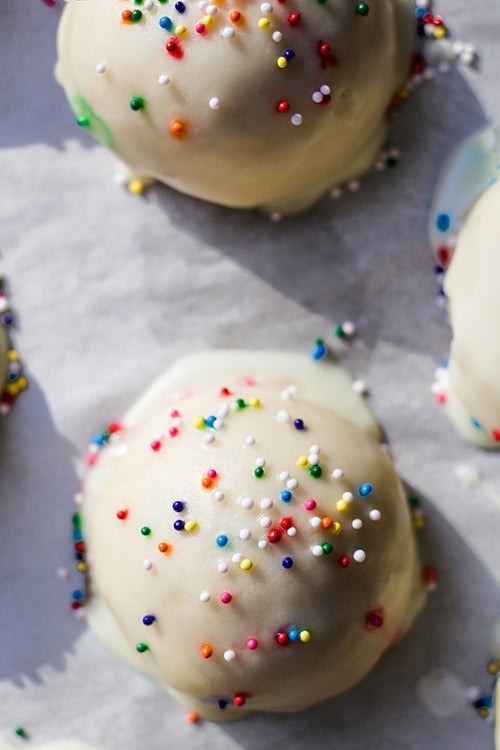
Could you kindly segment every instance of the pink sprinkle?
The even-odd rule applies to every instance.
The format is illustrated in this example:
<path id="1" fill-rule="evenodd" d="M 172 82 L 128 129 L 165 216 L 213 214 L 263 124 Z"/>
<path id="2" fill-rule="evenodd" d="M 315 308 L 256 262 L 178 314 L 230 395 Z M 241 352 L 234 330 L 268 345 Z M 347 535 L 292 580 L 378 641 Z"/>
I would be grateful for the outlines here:
<path id="1" fill-rule="evenodd" d="M 206 25 L 200 22 L 196 24 L 195 29 L 197 33 L 202 34 L 206 31 Z"/>
<path id="2" fill-rule="evenodd" d="M 217 473 L 215 469 L 210 469 L 206 472 L 206 476 L 210 478 L 214 478 L 217 477 Z"/>
<path id="3" fill-rule="evenodd" d="M 231 593 L 227 592 L 223 592 L 220 597 L 221 602 L 225 604 L 229 603 L 232 601 L 232 597 Z"/>
<path id="4" fill-rule="evenodd" d="M 169 428 L 169 434 L 173 437 L 177 436 L 179 431 L 178 430 L 176 427 L 173 427 Z"/>
<path id="5" fill-rule="evenodd" d="M 88 453 L 86 456 L 86 462 L 88 466 L 92 466 L 96 463 L 97 459 L 97 454 L 95 453 Z"/>
<path id="6" fill-rule="evenodd" d="M 175 418 L 180 417 L 180 414 L 177 409 L 171 410 L 170 417 Z"/>
<path id="7" fill-rule="evenodd" d="M 47 6 L 51 7 L 55 6 L 56 2 L 56 0 L 43 0 L 43 1 Z"/>
<path id="8" fill-rule="evenodd" d="M 246 646 L 247 644 L 248 649 L 253 650 L 255 650 L 256 649 L 258 645 L 258 641 L 254 638 L 248 638 Z"/>
<path id="9" fill-rule="evenodd" d="M 250 377 L 247 377 L 242 379 L 242 385 L 247 386 L 253 386 L 255 385 L 255 381 L 254 379 Z"/>
<path id="10" fill-rule="evenodd" d="M 158 440 L 153 440 L 150 445 L 151 449 L 156 452 L 157 452 L 161 449 L 162 445 L 160 441 Z"/>
<path id="11" fill-rule="evenodd" d="M 313 499 L 308 499 L 304 504 L 305 509 L 309 511 L 313 511 L 316 507 L 316 501 Z"/>
<path id="12" fill-rule="evenodd" d="M 436 395 L 436 401 L 440 404 L 445 404 L 447 401 L 447 394 L 445 393 L 440 393 Z"/>

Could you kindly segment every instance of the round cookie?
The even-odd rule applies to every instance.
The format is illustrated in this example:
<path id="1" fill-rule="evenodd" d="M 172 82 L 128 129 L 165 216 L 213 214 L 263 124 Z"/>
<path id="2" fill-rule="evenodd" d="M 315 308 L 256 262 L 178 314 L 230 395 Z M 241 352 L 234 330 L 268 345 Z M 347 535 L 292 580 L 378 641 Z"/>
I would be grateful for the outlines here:
<path id="1" fill-rule="evenodd" d="M 387 452 L 377 442 L 378 428 L 360 396 L 353 391 L 350 377 L 337 366 L 288 353 L 211 351 L 184 359 L 153 385 L 123 419 L 99 436 L 87 459 L 92 466 L 81 490 L 81 519 L 90 581 L 85 613 L 94 633 L 135 667 L 162 683 L 188 710 L 215 720 L 239 718 L 252 711 L 296 711 L 343 691 L 362 679 L 388 647 L 406 632 L 424 601 L 422 578 L 405 495 Z"/>
<path id="2" fill-rule="evenodd" d="M 450 321 L 453 333 L 448 369 L 445 375 L 446 409 L 458 432 L 467 440 L 485 448 L 500 448 L 500 388 L 498 378 L 500 363 L 500 346 L 498 342 L 498 332 L 500 325 L 500 313 L 498 305 L 498 286 L 500 282 L 500 182 L 495 182 L 478 200 L 468 215 L 459 234 L 451 263 L 445 277 L 444 289 L 447 297 Z"/>
<path id="3" fill-rule="evenodd" d="M 362 173 L 374 163 L 386 133 L 386 113 L 391 99 L 408 74 L 415 41 L 415 0 L 382 0 L 360 3 L 350 0 L 334 0 L 297 5 L 278 2 L 213 3 L 188 0 L 168 6 L 158 0 L 147 0 L 139 7 L 130 0 L 68 0 L 59 28 L 56 76 L 63 87 L 80 124 L 115 152 L 135 175 L 158 179 L 178 190 L 203 199 L 234 207 L 263 207 L 268 210 L 290 212 L 303 209 L 332 186 Z"/>

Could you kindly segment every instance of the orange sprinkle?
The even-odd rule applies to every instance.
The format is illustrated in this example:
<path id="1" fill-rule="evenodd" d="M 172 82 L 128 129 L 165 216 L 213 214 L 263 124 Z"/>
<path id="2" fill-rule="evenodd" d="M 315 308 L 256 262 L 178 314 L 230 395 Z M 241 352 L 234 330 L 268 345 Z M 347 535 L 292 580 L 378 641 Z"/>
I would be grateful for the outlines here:
<path id="1" fill-rule="evenodd" d="M 158 550 L 163 553 L 167 554 L 171 551 L 171 547 L 168 543 L 164 542 L 160 542 L 158 545 Z"/>
<path id="2" fill-rule="evenodd" d="M 229 18 L 230 18 L 231 22 L 236 23 L 240 23 L 243 19 L 241 12 L 237 10 L 233 10 L 230 14 Z"/>
<path id="3" fill-rule="evenodd" d="M 122 20 L 125 22 L 130 22 L 131 18 L 131 10 L 124 10 L 122 13 Z"/>
<path id="4" fill-rule="evenodd" d="M 186 716 L 186 720 L 190 723 L 194 724 L 198 722 L 199 718 L 198 714 L 194 712 L 189 712 Z"/>
<path id="5" fill-rule="evenodd" d="M 186 126 L 184 122 L 180 120 L 175 120 L 170 123 L 169 129 L 172 136 L 179 137 L 185 134 Z"/>
<path id="6" fill-rule="evenodd" d="M 205 644 L 201 647 L 200 652 L 201 656 L 206 659 L 211 657 L 213 652 L 212 648 L 209 644 Z"/>
<path id="7" fill-rule="evenodd" d="M 326 529 L 331 527 L 333 525 L 333 521 L 331 517 L 326 516 L 321 519 L 321 523 L 322 527 Z"/>
<path id="8" fill-rule="evenodd" d="M 202 478 L 201 483 L 204 488 L 209 488 L 212 486 L 213 482 L 211 477 L 206 476 Z"/>

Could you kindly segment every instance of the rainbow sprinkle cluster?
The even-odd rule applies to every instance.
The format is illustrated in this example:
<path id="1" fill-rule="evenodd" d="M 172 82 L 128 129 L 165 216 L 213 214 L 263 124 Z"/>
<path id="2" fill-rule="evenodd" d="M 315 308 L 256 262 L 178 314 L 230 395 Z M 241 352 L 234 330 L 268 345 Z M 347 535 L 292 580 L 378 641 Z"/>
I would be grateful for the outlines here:
<path id="1" fill-rule="evenodd" d="M 10 345 L 7 354 L 7 373 L 5 383 L 0 384 L 0 415 L 5 415 L 9 412 L 19 393 L 28 387 L 28 380 L 24 374 L 18 352 Z M 0 273 L 0 325 L 4 326 L 7 330 L 7 336 L 13 321 L 13 315 L 10 303 L 5 293 L 5 282 Z"/>

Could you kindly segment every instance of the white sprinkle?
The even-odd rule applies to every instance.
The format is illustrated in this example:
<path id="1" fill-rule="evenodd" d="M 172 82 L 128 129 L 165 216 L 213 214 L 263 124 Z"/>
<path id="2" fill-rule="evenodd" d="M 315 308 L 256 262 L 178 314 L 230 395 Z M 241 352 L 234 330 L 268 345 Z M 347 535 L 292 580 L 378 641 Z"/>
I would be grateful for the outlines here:
<path id="1" fill-rule="evenodd" d="M 182 418 L 179 417 L 175 417 L 172 421 L 172 426 L 177 428 L 181 427 L 183 423 Z"/>
<path id="2" fill-rule="evenodd" d="M 224 426 L 224 420 L 222 419 L 218 418 L 214 420 L 213 425 L 212 425 L 214 429 L 219 430 L 223 428 Z"/>
<path id="3" fill-rule="evenodd" d="M 297 529 L 294 527 L 292 526 L 287 529 L 287 535 L 291 537 L 292 537 L 296 536 L 297 532 Z"/>
<path id="4" fill-rule="evenodd" d="M 286 387 L 281 393 L 281 398 L 284 400 L 288 400 L 291 398 L 291 394 L 289 390 Z"/>
<path id="5" fill-rule="evenodd" d="M 310 465 L 315 465 L 319 464 L 319 459 L 320 461 L 318 454 L 310 454 L 308 457 L 308 461 Z"/>
<path id="6" fill-rule="evenodd" d="M 346 501 L 347 502 L 352 502 L 353 498 L 353 494 L 351 492 L 347 491 L 342 494 L 342 499 Z"/>
<path id="7" fill-rule="evenodd" d="M 266 510 L 267 510 L 273 507 L 273 500 L 269 498 L 263 498 L 260 503 L 260 505 L 261 509 Z"/>
<path id="8" fill-rule="evenodd" d="M 199 0 L 198 5 L 198 7 L 202 10 L 203 10 L 207 7 L 208 3 L 208 0 Z"/>
<path id="9" fill-rule="evenodd" d="M 315 444 L 311 446 L 310 446 L 309 450 L 310 454 L 319 454 L 320 452 L 320 446 Z"/>
<path id="10" fill-rule="evenodd" d="M 342 188 L 338 187 L 338 186 L 333 188 L 330 191 L 330 197 L 335 200 L 338 200 L 343 194 Z"/>
<path id="11" fill-rule="evenodd" d="M 204 603 L 208 602 L 210 599 L 210 594 L 206 591 L 204 591 L 200 593 L 200 601 Z"/>
<path id="12" fill-rule="evenodd" d="M 366 554 L 364 550 L 360 549 L 358 549 L 353 552 L 353 558 L 356 562 L 360 563 L 364 562 L 366 558 Z"/>
<path id="13" fill-rule="evenodd" d="M 206 433 L 205 435 L 204 433 L 203 439 L 204 443 L 209 444 L 214 442 L 215 438 L 215 436 L 211 433 Z"/>
<path id="14" fill-rule="evenodd" d="M 317 516 L 315 516 L 311 518 L 309 522 L 312 527 L 315 528 L 319 528 L 321 525 L 321 518 Z"/>
<path id="15" fill-rule="evenodd" d="M 466 697 L 469 702 L 471 702 L 475 701 L 479 699 L 481 695 L 481 691 L 479 687 L 474 685 L 469 687 L 468 687 L 466 691 Z"/>
<path id="16" fill-rule="evenodd" d="M 266 462 L 264 458 L 263 457 L 259 457 L 255 459 L 255 466 L 258 467 L 263 468 L 266 464 Z"/>
<path id="17" fill-rule="evenodd" d="M 228 571 L 228 567 L 226 563 L 224 561 L 220 561 L 217 566 L 218 572 L 222 574 L 227 572 Z"/>
<path id="18" fill-rule="evenodd" d="M 168 75 L 166 74 L 161 74 L 158 79 L 158 83 L 161 85 L 167 85 L 170 83 L 170 79 Z"/>
<path id="19" fill-rule="evenodd" d="M 363 380 L 359 379 L 353 382 L 352 387 L 353 391 L 358 394 L 361 395 L 365 395 L 369 392 L 367 386 Z"/>
<path id="20" fill-rule="evenodd" d="M 343 470 L 338 468 L 337 468 L 333 470 L 331 474 L 331 477 L 338 480 L 342 478 L 343 478 L 344 474 Z"/>
<path id="21" fill-rule="evenodd" d="M 323 555 L 323 550 L 321 546 L 322 545 L 313 545 L 315 546 L 311 547 L 311 551 L 314 556 L 318 557 Z"/>
<path id="22" fill-rule="evenodd" d="M 252 436 L 247 436 L 245 439 L 245 444 L 248 446 L 250 446 L 255 444 L 255 438 Z"/>
<path id="23" fill-rule="evenodd" d="M 227 403 L 224 403 L 219 407 L 218 411 L 218 415 L 221 417 L 226 417 L 229 412 L 229 407 Z"/>
<path id="24" fill-rule="evenodd" d="M 268 528 L 270 527 L 272 523 L 272 519 L 268 516 L 263 516 L 260 520 L 259 522 L 261 527 L 264 528 Z"/>
<path id="25" fill-rule="evenodd" d="M 354 518 L 352 522 L 352 527 L 357 530 L 361 528 L 362 528 L 363 524 L 362 520 L 358 518 Z"/>
<path id="26" fill-rule="evenodd" d="M 356 332 L 356 327 L 355 325 L 352 321 L 348 320 L 342 323 L 342 329 L 345 335 L 351 337 L 349 336 L 353 336 Z"/>
<path id="27" fill-rule="evenodd" d="M 75 611 L 73 615 L 75 619 L 82 620 L 84 619 L 85 615 L 85 607 L 81 607 Z"/>
<path id="28" fill-rule="evenodd" d="M 222 501 L 224 498 L 225 497 L 224 492 L 223 492 L 220 490 L 215 490 L 213 493 L 213 498 L 218 502 Z"/>
<path id="29" fill-rule="evenodd" d="M 352 180 L 348 181 L 347 186 L 348 190 L 352 192 L 356 192 L 360 189 L 361 185 L 360 181 L 356 179 L 350 179 Z"/>
<path id="30" fill-rule="evenodd" d="M 312 95 L 312 98 L 313 102 L 318 103 L 318 104 L 322 102 L 324 97 L 321 91 L 314 91 Z"/>
<path id="31" fill-rule="evenodd" d="M 278 43 L 282 41 L 283 36 L 281 32 L 279 31 L 275 31 L 274 33 L 273 31 L 272 37 L 273 41 L 274 41 Z"/>
<path id="32" fill-rule="evenodd" d="M 154 6 L 154 4 L 153 0 L 145 0 L 144 4 L 144 8 L 147 10 L 151 10 Z"/>
<path id="33" fill-rule="evenodd" d="M 220 106 L 220 102 L 219 98 L 216 97 L 212 97 L 209 101 L 209 107 L 213 110 L 218 110 Z"/>
<path id="34" fill-rule="evenodd" d="M 268 544 L 267 540 L 263 539 L 261 539 L 260 541 L 259 539 L 258 545 L 259 549 L 263 550 L 267 548 Z"/>
<path id="35" fill-rule="evenodd" d="M 273 12 L 273 8 L 272 4 L 268 2 L 265 2 L 261 4 L 260 8 L 261 12 L 265 14 L 269 14 Z"/>
<path id="36" fill-rule="evenodd" d="M 253 508 L 254 502 L 252 498 L 250 497 L 243 497 L 241 501 L 241 506 L 245 509 L 249 510 L 249 509 Z"/>
<path id="37" fill-rule="evenodd" d="M 296 478 L 290 478 L 286 483 L 286 485 L 287 489 L 292 490 L 298 489 L 297 488 L 299 484 Z"/>
<path id="38" fill-rule="evenodd" d="M 240 530 L 239 534 L 239 538 L 242 540 L 246 540 L 250 539 L 251 535 L 251 531 L 249 529 L 245 528 Z M 234 557 L 233 560 L 234 562 Z"/>
<path id="39" fill-rule="evenodd" d="M 237 402 L 236 401 L 232 401 L 234 402 L 231 402 L 230 407 L 231 411 L 236 412 L 239 410 L 239 406 Z"/>
<path id="40" fill-rule="evenodd" d="M 148 559 L 145 559 L 143 562 L 143 568 L 146 570 L 151 570 L 153 566 L 153 564 L 152 560 Z"/>
<path id="41" fill-rule="evenodd" d="M 290 421 L 290 416 L 288 412 L 284 410 L 280 410 L 278 413 L 278 420 L 283 423 Z"/>
<path id="42" fill-rule="evenodd" d="M 371 520 L 375 522 L 380 520 L 381 516 L 381 512 L 377 509 L 373 509 L 369 512 L 369 516 Z"/>
<path id="43" fill-rule="evenodd" d="M 229 649 L 224 652 L 224 657 L 225 661 L 230 662 L 234 660 L 236 656 L 235 650 Z"/>
<path id="44" fill-rule="evenodd" d="M 96 72 L 100 74 L 104 73 L 107 69 L 107 65 L 106 61 L 100 61 L 96 66 Z"/>
<path id="45" fill-rule="evenodd" d="M 59 567 L 56 571 L 56 575 L 58 579 L 63 580 L 68 579 L 69 577 L 69 572 L 67 568 L 63 567 Z"/>
<path id="46" fill-rule="evenodd" d="M 83 502 L 83 494 L 81 493 L 75 493 L 73 496 L 73 501 L 76 505 L 80 506 Z"/>
<path id="47" fill-rule="evenodd" d="M 225 39 L 230 40 L 234 38 L 235 34 L 234 30 L 233 29 L 229 27 L 225 27 L 221 32 L 221 36 Z"/>
<path id="48" fill-rule="evenodd" d="M 276 211 L 269 213 L 269 218 L 272 222 L 276 223 L 282 220 L 282 213 Z"/>
<path id="49" fill-rule="evenodd" d="M 290 476 L 289 472 L 285 471 L 282 471 L 278 476 L 279 481 L 283 482 L 287 482 L 290 477 Z"/>
<path id="50" fill-rule="evenodd" d="M 291 116 L 290 120 L 293 126 L 300 126 L 302 123 L 303 119 L 301 114 L 300 113 L 296 113 Z"/>
<path id="51" fill-rule="evenodd" d="M 320 86 L 320 92 L 325 96 L 326 96 L 330 95 L 331 91 L 331 87 L 326 84 L 324 84 Z"/>
<path id="52" fill-rule="evenodd" d="M 207 15 L 212 16 L 214 16 L 218 11 L 217 5 L 211 4 L 207 6 L 205 11 Z"/>
<path id="53" fill-rule="evenodd" d="M 468 484 L 472 485 L 480 482 L 481 478 L 480 470 L 475 466 L 460 464 L 455 467 L 455 475 L 461 480 Z"/>

